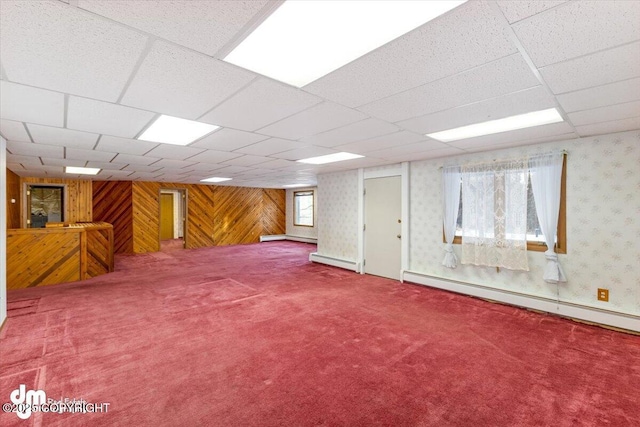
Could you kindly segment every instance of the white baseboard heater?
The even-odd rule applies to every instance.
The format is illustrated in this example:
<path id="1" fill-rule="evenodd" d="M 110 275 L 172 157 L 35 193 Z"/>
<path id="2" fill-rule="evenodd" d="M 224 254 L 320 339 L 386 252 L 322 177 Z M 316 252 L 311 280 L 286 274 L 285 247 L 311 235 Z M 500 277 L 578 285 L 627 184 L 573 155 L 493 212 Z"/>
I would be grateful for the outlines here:
<path id="1" fill-rule="evenodd" d="M 280 235 L 270 235 L 260 236 L 260 242 L 277 241 L 281 240 L 285 240 L 301 242 L 308 243 L 317 244 L 317 238 L 304 237 L 282 234 Z"/>
<path id="2" fill-rule="evenodd" d="M 356 272 L 360 271 L 358 262 L 351 261 L 320 255 L 317 253 L 311 253 L 309 256 L 309 261 L 328 265 L 345 269 Z"/>

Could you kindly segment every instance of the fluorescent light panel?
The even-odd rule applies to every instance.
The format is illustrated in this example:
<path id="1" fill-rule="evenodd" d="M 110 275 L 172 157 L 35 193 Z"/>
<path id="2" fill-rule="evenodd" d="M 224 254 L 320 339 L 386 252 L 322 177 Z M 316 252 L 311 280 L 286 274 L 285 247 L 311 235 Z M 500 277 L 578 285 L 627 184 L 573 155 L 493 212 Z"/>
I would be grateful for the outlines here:
<path id="1" fill-rule="evenodd" d="M 425 136 L 444 142 L 448 142 L 480 136 L 494 134 L 564 121 L 555 108 L 543 110 L 504 118 L 465 126 L 429 134 Z"/>
<path id="2" fill-rule="evenodd" d="M 94 175 L 96 175 L 100 172 L 101 168 L 96 168 L 76 167 L 65 167 L 65 173 L 72 174 Z"/>
<path id="3" fill-rule="evenodd" d="M 204 182 L 217 183 L 232 180 L 232 178 L 218 177 L 212 177 L 210 178 L 202 179 L 201 182 Z"/>
<path id="4" fill-rule="evenodd" d="M 219 126 L 164 115 L 162 115 L 138 137 L 138 139 L 153 142 L 177 145 L 187 145 L 219 128 Z"/>
<path id="5" fill-rule="evenodd" d="M 304 159 L 298 160 L 298 162 L 318 165 L 336 162 L 364 157 L 364 156 L 356 154 L 344 152 L 337 153 L 321 156 Z"/>
<path id="6" fill-rule="evenodd" d="M 306 0 L 302 1 L 286 1 L 230 53 L 225 57 L 225 61 L 295 86 L 301 87 L 329 73 L 460 5 L 466 1 L 362 0 L 327 1 L 323 0 Z"/>

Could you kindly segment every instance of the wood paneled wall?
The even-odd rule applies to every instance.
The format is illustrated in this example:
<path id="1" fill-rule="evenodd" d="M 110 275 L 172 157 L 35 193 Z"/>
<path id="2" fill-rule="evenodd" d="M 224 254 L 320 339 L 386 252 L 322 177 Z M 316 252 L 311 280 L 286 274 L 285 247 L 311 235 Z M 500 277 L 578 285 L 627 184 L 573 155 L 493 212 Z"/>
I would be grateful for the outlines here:
<path id="1" fill-rule="evenodd" d="M 92 186 L 93 190 L 93 217 L 95 221 L 101 221 L 109 223 L 113 225 L 114 238 L 114 251 L 117 253 L 133 253 L 133 222 L 132 181 L 94 181 Z"/>
<path id="2" fill-rule="evenodd" d="M 138 253 L 159 251 L 159 192 L 161 188 L 187 190 L 187 248 L 195 248 L 218 245 L 225 245 L 258 242 L 260 235 L 273 234 L 284 234 L 285 226 L 285 190 L 252 188 L 150 182 L 133 182 L 132 187 L 133 227 L 133 252 Z"/>
<path id="3" fill-rule="evenodd" d="M 24 184 L 58 184 L 67 186 L 65 205 L 65 214 L 64 221 L 69 223 L 80 222 L 93 222 L 92 183 L 90 180 L 78 180 L 64 179 L 44 178 L 20 177 L 20 190 L 22 194 L 24 188 Z M 22 223 L 25 218 L 21 218 L 21 225 L 25 228 L 26 224 Z"/>
<path id="4" fill-rule="evenodd" d="M 21 204 L 22 200 L 20 192 L 21 187 L 20 184 L 20 177 L 9 169 L 7 169 L 6 174 L 7 180 L 6 184 L 7 204 L 7 229 L 20 228 L 21 226 Z M 15 203 L 11 203 L 11 199 L 15 199 Z"/>

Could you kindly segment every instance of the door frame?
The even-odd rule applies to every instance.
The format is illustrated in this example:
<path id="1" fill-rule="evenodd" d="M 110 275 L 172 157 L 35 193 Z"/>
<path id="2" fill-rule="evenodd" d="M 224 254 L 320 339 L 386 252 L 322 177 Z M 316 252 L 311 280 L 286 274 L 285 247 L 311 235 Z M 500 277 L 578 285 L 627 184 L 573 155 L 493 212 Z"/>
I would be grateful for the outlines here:
<path id="1" fill-rule="evenodd" d="M 22 209 L 21 216 L 20 216 L 22 228 L 30 228 L 28 222 L 30 219 L 30 209 L 31 205 L 30 200 L 30 195 L 27 194 L 31 186 L 42 187 L 63 187 L 62 205 L 62 222 L 71 222 L 69 218 L 68 191 L 68 184 L 64 183 L 41 183 L 27 180 L 21 184 L 23 184 L 21 193 Z"/>
<path id="2" fill-rule="evenodd" d="M 161 246 L 161 203 L 160 201 L 162 192 L 165 191 L 178 192 L 180 196 L 180 200 L 182 204 L 182 213 L 183 247 L 185 249 L 187 248 L 188 236 L 187 230 L 188 218 L 188 188 L 182 188 L 160 187 L 158 191 L 158 233 L 157 237 L 158 241 L 158 248 L 162 247 Z M 175 192 L 174 195 L 175 198 Z"/>
<path id="3" fill-rule="evenodd" d="M 358 169 L 358 248 L 357 271 L 361 274 L 365 274 L 364 261 L 364 226 L 365 222 L 364 201 L 364 180 L 367 179 L 397 176 L 401 176 L 401 233 L 402 237 L 401 246 L 401 269 L 400 273 L 401 283 L 405 271 L 409 269 L 409 251 L 410 231 L 409 224 L 409 162 L 402 162 L 402 163 L 374 170 Z"/>

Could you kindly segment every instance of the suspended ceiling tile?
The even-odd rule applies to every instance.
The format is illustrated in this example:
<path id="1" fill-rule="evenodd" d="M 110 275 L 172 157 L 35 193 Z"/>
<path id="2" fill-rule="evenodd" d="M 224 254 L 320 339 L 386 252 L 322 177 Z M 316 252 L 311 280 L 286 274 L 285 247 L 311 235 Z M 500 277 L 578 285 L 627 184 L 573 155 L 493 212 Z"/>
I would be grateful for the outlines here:
<path id="1" fill-rule="evenodd" d="M 373 138 L 333 147 L 336 150 L 361 154 L 383 149 L 393 147 L 411 144 L 425 139 L 424 135 L 414 133 L 407 131 L 400 131 L 398 132 Z"/>
<path id="2" fill-rule="evenodd" d="M 431 133 L 439 131 L 482 122 L 555 107 L 554 99 L 548 94 L 542 86 L 537 86 L 532 88 L 470 104 L 399 122 L 398 125 L 421 134 Z"/>
<path id="3" fill-rule="evenodd" d="M 449 148 L 449 146 L 441 142 L 432 140 L 428 140 L 424 140 L 416 143 L 410 144 L 368 152 L 368 156 L 385 159 L 398 157 L 398 156 L 406 154 L 422 152 L 438 149 Z"/>
<path id="4" fill-rule="evenodd" d="M 64 116 L 64 96 L 63 94 L 13 83 L 2 80 L 0 83 L 0 117 L 4 119 L 55 126 L 63 126 Z"/>
<path id="5" fill-rule="evenodd" d="M 463 71 L 508 55 L 517 52 L 516 48 L 504 34 L 502 19 L 496 16 L 487 3 L 474 1 L 470 1 L 442 16 L 350 63 L 328 75 L 304 87 L 307 91 L 351 107 L 359 106 Z"/>
<path id="6" fill-rule="evenodd" d="M 585 137 L 585 136 L 598 135 L 633 130 L 640 129 L 640 116 L 637 117 L 592 124 L 581 126 L 577 126 L 576 130 L 580 136 Z"/>
<path id="7" fill-rule="evenodd" d="M 21 142 L 7 141 L 7 148 L 11 154 L 30 156 L 40 156 L 52 158 L 64 158 L 64 151 L 63 147 L 32 143 L 28 142 Z"/>
<path id="8" fill-rule="evenodd" d="M 209 162 L 205 163 L 197 163 L 188 167 L 194 173 L 205 173 L 217 170 L 221 168 L 226 166 L 227 165 L 217 163 Z M 220 158 L 224 158 L 224 156 Z"/>
<path id="9" fill-rule="evenodd" d="M 260 156 L 245 155 L 243 156 L 239 157 L 223 162 L 227 165 L 242 166 L 252 166 L 272 160 L 272 158 Z"/>
<path id="10" fill-rule="evenodd" d="M 521 0 L 517 1 L 509 0 L 497 1 L 497 2 L 504 15 L 511 24 L 539 13 L 567 2 L 567 0 Z"/>
<path id="11" fill-rule="evenodd" d="M 155 115 L 154 113 L 120 105 L 73 96 L 70 96 L 68 105 L 67 128 L 127 138 L 133 138 L 148 124 Z"/>
<path id="12" fill-rule="evenodd" d="M 640 76 L 640 41 L 626 45 L 549 66 L 540 70 L 542 76 L 554 93 L 558 94 L 601 85 Z"/>
<path id="13" fill-rule="evenodd" d="M 113 162 L 101 161 L 91 161 L 91 160 L 87 162 L 86 167 L 90 167 L 95 168 L 111 170 L 119 170 L 126 166 L 128 164 L 124 163 Z"/>
<path id="14" fill-rule="evenodd" d="M 8 169 L 15 173 L 21 172 L 25 170 L 24 166 L 22 164 L 18 163 L 7 162 L 6 166 L 7 168 Z"/>
<path id="15" fill-rule="evenodd" d="M 483 151 L 504 149 L 509 148 L 529 145 L 540 144 L 548 142 L 559 141 L 564 141 L 573 139 L 576 140 L 576 133 L 572 132 L 571 133 L 561 134 L 555 134 L 550 136 L 546 136 L 530 139 L 523 139 L 515 141 L 510 141 L 504 144 L 489 145 L 483 146 L 480 148 L 473 150 L 473 152 L 478 152 Z"/>
<path id="16" fill-rule="evenodd" d="M 276 170 L 279 170 L 286 167 L 296 164 L 294 161 L 283 159 L 275 159 L 261 164 L 260 163 L 260 168 Z M 306 166 L 312 167 L 312 165 L 308 165 Z"/>
<path id="17" fill-rule="evenodd" d="M 104 177 L 105 179 L 120 180 L 129 180 L 129 176 L 133 173 L 131 171 L 113 170 L 106 169 L 102 169 L 98 175 L 100 177 Z"/>
<path id="18" fill-rule="evenodd" d="M 305 146 L 305 144 L 295 141 L 277 138 L 269 138 L 269 139 L 250 145 L 235 150 L 239 153 L 261 156 L 267 156 Z"/>
<path id="19" fill-rule="evenodd" d="M 189 1 L 185 2 L 151 1 L 138 2 L 129 0 L 123 1 L 94 1 L 80 0 L 77 5 L 82 8 L 154 35 L 212 56 L 235 36 L 251 19 L 258 12 L 269 2 L 265 0 L 239 1 Z"/>
<path id="20" fill-rule="evenodd" d="M 546 125 L 500 133 L 492 135 L 488 135 L 448 142 L 448 145 L 464 149 L 470 151 L 480 151 L 486 146 L 504 145 L 505 146 L 516 145 L 520 141 L 526 141 L 531 139 L 557 135 L 562 135 L 573 132 L 571 126 L 565 122 Z"/>
<path id="21" fill-rule="evenodd" d="M 358 109 L 374 116 L 393 122 L 404 120 L 510 93 L 541 85 L 520 54 L 515 54 L 462 73 L 452 76 L 364 106 Z"/>
<path id="22" fill-rule="evenodd" d="M 157 172 L 161 170 L 163 166 L 144 165 L 134 164 L 130 164 L 121 169 L 123 169 L 123 170 L 139 172 L 144 172 L 148 173 Z M 117 162 L 117 157 L 116 160 Z"/>
<path id="23" fill-rule="evenodd" d="M 0 119 L 0 134 L 7 140 L 18 141 L 31 142 L 28 134 L 22 122 L 2 119 Z"/>
<path id="24" fill-rule="evenodd" d="M 152 166 L 162 167 L 163 168 L 176 169 L 180 169 L 188 167 L 196 163 L 195 161 L 189 161 L 170 159 L 160 159 L 159 161 L 155 162 Z"/>
<path id="25" fill-rule="evenodd" d="M 212 164 L 219 163 L 233 159 L 243 155 L 239 153 L 232 153 L 224 151 L 214 150 L 206 150 L 201 153 L 189 158 L 189 161 L 195 162 L 214 163 Z"/>
<path id="26" fill-rule="evenodd" d="M 314 145 L 329 147 L 333 147 L 337 145 L 342 145 L 351 142 L 363 140 L 396 132 L 400 129 L 397 126 L 378 119 L 370 118 L 303 139 L 302 142 Z"/>
<path id="27" fill-rule="evenodd" d="M 149 156 L 143 156 L 127 154 L 120 152 L 113 160 L 113 161 L 130 165 L 142 165 L 147 166 L 161 159 Z"/>
<path id="28" fill-rule="evenodd" d="M 266 79 L 260 78 L 230 98 L 202 117 L 199 121 L 243 130 L 252 131 L 263 127 L 320 103 L 322 99 L 296 88 Z"/>
<path id="29" fill-rule="evenodd" d="M 103 135 L 95 149 L 103 151 L 123 153 L 135 155 L 141 155 L 156 147 L 158 143 L 117 137 L 105 135 Z"/>
<path id="30" fill-rule="evenodd" d="M 640 100 L 640 78 L 635 78 L 600 86 L 581 90 L 560 95 L 556 97 L 566 112 L 572 112 L 597 108 L 604 106 L 617 104 Z"/>
<path id="31" fill-rule="evenodd" d="M 619 104 L 571 113 L 568 114 L 568 118 L 574 126 L 584 126 L 597 123 L 631 118 L 640 116 L 640 101 L 633 101 L 627 103 Z"/>
<path id="32" fill-rule="evenodd" d="M 65 152 L 65 157 L 68 159 L 75 159 L 87 161 L 91 160 L 96 161 L 108 162 L 113 159 L 116 155 L 116 153 L 111 153 L 100 151 L 79 149 L 73 148 L 67 148 Z"/>
<path id="33" fill-rule="evenodd" d="M 337 150 L 331 149 L 324 147 L 312 146 L 301 148 L 276 154 L 270 157 L 282 159 L 291 160 L 298 160 L 306 158 L 321 156 L 337 153 Z"/>
<path id="34" fill-rule="evenodd" d="M 417 152 L 413 153 L 407 153 L 389 157 L 387 160 L 397 162 L 422 160 L 438 158 L 465 154 L 465 151 L 461 149 L 453 147 L 446 147 L 437 149 Z"/>
<path id="35" fill-rule="evenodd" d="M 145 154 L 152 157 L 172 159 L 179 160 L 184 160 L 205 151 L 203 148 L 195 148 L 191 147 L 166 144 L 159 144 L 157 147 Z"/>
<path id="36" fill-rule="evenodd" d="M 236 92 L 253 79 L 255 75 L 249 72 L 216 59 L 157 40 L 144 60 L 121 101 L 122 104 L 183 118 L 195 120 L 217 104 Z"/>
<path id="37" fill-rule="evenodd" d="M 117 100 L 144 48 L 148 37 L 120 25 L 58 2 L 2 2 L 2 13 L 0 17 L 0 44 L 2 52 L 2 63 L 9 80 L 34 86 L 113 102 Z"/>
<path id="38" fill-rule="evenodd" d="M 84 149 L 93 149 L 99 135 L 80 131 L 32 124 L 28 124 L 27 127 L 35 143 L 54 145 Z"/>
<path id="39" fill-rule="evenodd" d="M 216 175 L 218 173 L 224 177 L 235 177 L 235 176 L 251 170 L 252 169 L 248 167 L 240 166 L 228 165 L 216 171 Z"/>
<path id="40" fill-rule="evenodd" d="M 133 173 L 127 177 L 127 180 L 146 181 L 155 181 L 157 177 L 161 176 L 162 174 L 161 173 L 151 172 L 135 172 Z"/>
<path id="41" fill-rule="evenodd" d="M 260 141 L 267 139 L 268 136 L 233 129 L 223 128 L 201 139 L 190 145 L 192 147 L 202 148 L 226 151 L 232 151 Z"/>
<path id="42" fill-rule="evenodd" d="M 39 157 L 35 156 L 22 155 L 7 153 L 7 163 L 14 163 L 18 164 L 18 163 L 26 165 L 40 165 L 41 163 Z"/>
<path id="43" fill-rule="evenodd" d="M 76 167 L 84 167 L 87 162 L 86 160 L 76 159 L 53 159 L 42 157 L 42 163 L 47 166 L 52 166 L 65 167 L 69 166 Z"/>
<path id="44" fill-rule="evenodd" d="M 320 104 L 261 129 L 260 133 L 272 136 L 286 139 L 295 140 L 314 135 L 322 132 L 340 127 L 366 118 L 364 114 L 355 110 L 330 102 L 324 102 Z"/>
<path id="45" fill-rule="evenodd" d="M 537 67 L 541 67 L 601 50 L 613 47 L 640 39 L 640 9 L 635 1 L 575 1 L 536 16 L 513 26 L 517 36 Z"/>

